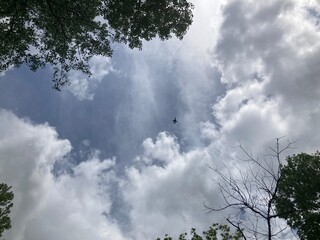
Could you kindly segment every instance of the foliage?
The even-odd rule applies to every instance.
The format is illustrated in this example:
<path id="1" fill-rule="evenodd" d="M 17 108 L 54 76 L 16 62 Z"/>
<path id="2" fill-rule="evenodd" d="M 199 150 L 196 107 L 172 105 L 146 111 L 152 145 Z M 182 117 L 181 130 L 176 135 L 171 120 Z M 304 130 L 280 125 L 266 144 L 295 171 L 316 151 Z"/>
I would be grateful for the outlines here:
<path id="1" fill-rule="evenodd" d="M 316 152 L 315 154 L 309 154 L 303 153 L 286 158 L 288 161 L 287 165 L 282 168 L 281 173 L 281 179 L 279 185 L 279 189 L 276 200 L 276 208 L 279 215 L 287 220 L 287 222 L 291 227 L 296 228 L 301 239 L 318 239 L 320 235 L 320 153 Z"/>
<path id="2" fill-rule="evenodd" d="M 68 0 L 7 0 L 0 2 L 0 72 L 6 70 L 12 65 L 19 66 L 25 62 L 34 71 L 48 64 L 52 64 L 54 71 L 53 78 L 54 86 L 57 90 L 68 82 L 68 74 L 71 69 L 78 70 L 90 75 L 88 61 L 95 55 L 112 56 L 112 51 L 110 44 L 114 42 L 125 42 L 132 48 L 142 48 L 142 40 L 149 40 L 158 36 L 161 40 L 169 39 L 173 34 L 181 39 L 192 22 L 192 11 L 193 5 L 185 0 L 84 0 L 80 1 Z"/>
<path id="3" fill-rule="evenodd" d="M 0 237 L 1 237 L 4 231 L 11 228 L 11 220 L 9 216 L 11 207 L 13 206 L 12 200 L 13 200 L 14 195 L 11 190 L 10 192 L 11 187 L 4 183 L 1 183 L 0 186 Z"/>
<path id="4" fill-rule="evenodd" d="M 209 229 L 208 231 L 204 231 L 202 236 L 198 235 L 195 228 L 192 228 L 190 234 L 190 240 L 219 240 L 217 239 L 224 240 L 238 240 L 243 239 L 242 236 L 241 232 L 238 230 L 235 231 L 235 233 L 231 233 L 230 227 L 226 225 L 214 223 Z M 180 234 L 178 240 L 188 240 L 187 235 L 189 234 L 185 233 L 184 234 Z M 167 234 L 166 234 L 163 240 L 172 240 L 174 239 Z M 159 238 L 157 238 L 157 240 L 162 240 Z"/>

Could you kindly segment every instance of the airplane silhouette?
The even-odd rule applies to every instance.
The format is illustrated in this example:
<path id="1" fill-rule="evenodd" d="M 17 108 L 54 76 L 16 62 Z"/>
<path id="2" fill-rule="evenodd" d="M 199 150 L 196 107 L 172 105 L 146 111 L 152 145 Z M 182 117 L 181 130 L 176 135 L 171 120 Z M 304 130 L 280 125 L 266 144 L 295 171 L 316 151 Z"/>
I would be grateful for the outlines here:
<path id="1" fill-rule="evenodd" d="M 172 120 L 175 125 L 178 121 L 177 122 L 176 117 Z"/>

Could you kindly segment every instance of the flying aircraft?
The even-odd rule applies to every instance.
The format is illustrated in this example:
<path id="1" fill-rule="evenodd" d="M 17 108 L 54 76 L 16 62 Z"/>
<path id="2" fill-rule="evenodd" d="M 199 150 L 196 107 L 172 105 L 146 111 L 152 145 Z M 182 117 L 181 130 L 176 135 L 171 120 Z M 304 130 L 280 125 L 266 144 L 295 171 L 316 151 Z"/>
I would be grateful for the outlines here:
<path id="1" fill-rule="evenodd" d="M 176 117 L 172 120 L 175 125 L 178 121 L 177 122 Z"/>

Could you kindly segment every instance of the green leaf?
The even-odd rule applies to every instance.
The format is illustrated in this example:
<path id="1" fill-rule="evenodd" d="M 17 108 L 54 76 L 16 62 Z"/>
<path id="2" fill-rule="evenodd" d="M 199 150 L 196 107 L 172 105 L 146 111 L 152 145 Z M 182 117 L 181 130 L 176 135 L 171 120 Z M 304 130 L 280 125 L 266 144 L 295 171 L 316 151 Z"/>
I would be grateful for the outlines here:
<path id="1" fill-rule="evenodd" d="M 68 73 L 72 70 L 80 71 L 90 76 L 89 60 L 96 55 L 111 57 L 113 52 L 110 43 L 116 42 L 128 44 L 130 48 L 142 48 L 142 40 L 148 41 L 156 37 L 165 40 L 170 38 L 174 35 L 181 40 L 192 22 L 192 13 L 193 5 L 185 0 L 147 0 L 143 1 L 135 0 L 85 0 L 81 1 L 67 0 L 8 0 L 0 2 L 0 49 L 0 72 L 7 70 L 11 65 L 19 66 L 26 63 L 33 72 L 50 64 L 54 68 L 53 77 L 54 88 L 58 90 L 69 82 Z"/>
<path id="2" fill-rule="evenodd" d="M 282 218 L 286 219 L 288 224 L 293 228 L 297 229 L 300 237 L 304 239 L 317 239 L 320 235 L 320 155 L 318 151 L 314 154 L 309 154 L 303 153 L 296 155 L 287 158 L 288 164 L 282 168 L 278 192 L 275 203 L 277 212 Z"/>

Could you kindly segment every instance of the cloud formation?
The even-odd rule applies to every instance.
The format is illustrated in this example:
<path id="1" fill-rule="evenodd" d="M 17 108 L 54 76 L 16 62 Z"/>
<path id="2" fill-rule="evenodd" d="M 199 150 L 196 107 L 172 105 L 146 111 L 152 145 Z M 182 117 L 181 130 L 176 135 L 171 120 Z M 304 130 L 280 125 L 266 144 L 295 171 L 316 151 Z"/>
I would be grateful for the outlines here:
<path id="1" fill-rule="evenodd" d="M 287 135 L 290 140 L 298 139 L 297 150 L 314 152 L 319 147 L 320 135 L 317 129 L 320 118 L 319 54 L 320 46 L 319 16 L 320 6 L 318 1 L 302 1 L 280 0 L 264 1 L 238 0 L 215 2 L 208 0 L 196 0 L 195 5 L 195 21 L 182 42 L 172 39 L 166 42 L 154 41 L 146 43 L 142 52 L 127 50 L 123 47 L 111 64 L 110 59 L 96 58 L 92 61 L 93 76 L 90 80 L 74 75 L 70 90 L 80 99 L 91 99 L 94 103 L 81 112 L 80 105 L 73 113 L 74 103 L 68 101 L 68 108 L 61 107 L 60 115 L 65 116 L 72 113 L 73 117 L 58 119 L 64 124 L 80 131 L 82 126 L 73 127 L 81 117 L 85 134 L 72 132 L 74 138 L 87 139 L 92 143 L 102 141 L 117 153 L 124 152 L 122 157 L 103 159 L 97 154 L 92 154 L 83 162 L 70 166 L 71 143 L 58 137 L 57 130 L 47 124 L 36 124 L 18 117 L 7 111 L 0 111 L 0 180 L 12 185 L 15 192 L 15 206 L 13 212 L 13 230 L 7 232 L 7 238 L 20 240 L 67 239 L 151 239 L 168 233 L 174 235 L 187 231 L 192 227 L 204 229 L 213 222 L 222 222 L 227 213 L 205 214 L 203 201 L 214 207 L 221 202 L 221 197 L 212 179 L 216 177 L 208 166 L 231 169 L 240 151 L 235 148 L 240 142 L 257 156 L 264 155 L 276 137 Z M 102 81 L 113 69 L 113 63 L 119 71 L 119 82 L 103 85 Z M 122 208 L 127 225 L 113 215 L 114 207 Z M 53 165 L 58 162 L 62 171 L 64 166 L 72 170 L 52 174 Z M 172 116 L 177 116 L 179 123 L 175 125 L 170 125 Z M 99 91 L 100 102 L 94 102 L 93 95 Z M 124 171 L 115 172 L 120 161 Z M 91 134 L 87 134 L 88 129 L 93 129 Z M 62 98 L 61 105 L 67 105 Z"/>
<path id="2" fill-rule="evenodd" d="M 204 213 L 206 212 L 203 202 L 212 202 L 213 193 L 216 191 L 210 176 L 211 171 L 207 165 L 211 163 L 210 156 L 204 149 L 195 150 L 187 152 L 181 152 L 177 139 L 167 133 L 161 132 L 155 140 L 147 139 L 143 142 L 144 153 L 136 159 L 137 163 L 137 167 L 131 167 L 127 169 L 127 180 L 123 181 L 121 187 L 125 202 L 131 203 L 131 209 L 129 215 L 132 225 L 131 235 L 136 239 L 153 239 L 168 233 L 176 236 L 185 231 L 189 231 L 191 227 L 206 227 L 211 224 L 213 217 Z"/>
<path id="3" fill-rule="evenodd" d="M 18 118 L 8 111 L 0 110 L 0 153 L 1 159 L 0 164 L 1 182 L 5 182 L 12 186 L 15 195 L 12 213 L 12 229 L 7 232 L 5 236 L 8 239 L 26 240 L 49 239 L 104 239 L 108 238 L 117 239 L 124 239 L 117 225 L 109 216 L 111 205 L 108 186 L 114 181 L 114 174 L 112 169 L 116 161 L 111 159 L 101 160 L 95 155 L 86 161 L 74 167 L 72 175 L 63 174 L 55 178 L 52 172 L 54 161 L 64 161 L 71 148 L 70 141 L 59 139 L 56 130 L 47 124 L 35 125 L 30 121 Z"/>
<path id="4" fill-rule="evenodd" d="M 150 226 L 146 228 L 132 227 L 139 238 L 168 232 L 177 233 L 185 231 L 189 219 L 194 219 L 194 225 L 204 222 L 205 217 L 196 214 L 196 203 L 186 197 L 186 195 L 198 196 L 197 200 L 208 201 L 218 194 L 212 183 L 205 182 L 213 175 L 205 167 L 208 163 L 215 167 L 229 167 L 231 171 L 239 151 L 234 147 L 241 143 L 256 156 L 264 156 L 268 151 L 268 147 L 275 145 L 275 138 L 286 135 L 288 139 L 298 140 L 296 151 L 315 151 L 319 145 L 319 135 L 311 133 L 316 130 L 320 114 L 318 105 L 320 88 L 318 78 L 320 73 L 318 67 L 320 39 L 318 22 L 314 19 L 317 14 L 310 15 L 310 8 L 317 12 L 320 4 L 315 1 L 270 1 L 266 2 L 244 1 L 232 1 L 224 3 L 222 10 L 223 20 L 216 45 L 213 40 L 210 45 L 201 45 L 201 55 L 206 60 L 197 67 L 197 62 L 188 62 L 190 55 L 196 56 L 197 51 L 190 50 L 198 45 L 187 37 L 184 44 L 189 44 L 189 51 L 181 50 L 182 64 L 176 63 L 175 69 L 181 96 L 186 108 L 182 120 L 182 138 L 175 139 L 171 134 L 160 133 L 155 141 L 147 138 L 143 144 L 144 154 L 138 158 L 139 166 L 126 169 L 130 182 L 124 185 L 124 198 L 131 202 L 133 206 L 130 215 L 131 220 L 139 226 Z M 211 100 L 213 122 L 205 113 L 200 119 L 198 109 L 204 110 L 199 103 L 206 103 L 203 99 Z M 193 147 L 182 151 L 180 147 L 184 140 L 194 138 Z M 192 181 L 195 185 L 189 188 L 195 192 L 185 195 L 181 189 L 189 189 L 185 179 Z M 212 74 L 211 78 L 207 77 L 209 63 L 222 75 Z M 210 140 L 207 146 L 196 145 L 197 140 L 202 141 L 201 136 Z M 219 81 L 225 86 L 225 92 L 214 91 L 212 86 L 219 86 Z M 188 174 L 186 169 L 193 169 L 194 173 L 199 169 L 202 174 Z M 187 81 L 192 75 L 192 70 L 198 78 Z M 212 58 L 207 60 L 206 54 L 212 53 Z M 190 39 L 195 36 L 190 28 Z M 158 224 L 156 227 L 152 225 L 156 220 Z M 191 129 L 199 129 L 201 134 Z M 216 101 L 212 100 L 214 96 L 218 97 Z M 169 225 L 175 222 L 175 228 Z"/>
<path id="5" fill-rule="evenodd" d="M 319 108 L 317 103 L 320 97 L 319 92 L 319 64 L 320 36 L 319 27 L 310 14 L 310 9 L 319 9 L 319 3 L 315 1 L 273 1 L 254 3 L 250 1 L 232 1 L 224 7 L 223 14 L 224 18 L 215 52 L 215 58 L 222 75 L 221 81 L 227 85 L 227 91 L 214 106 L 214 115 L 223 129 L 228 130 L 230 125 L 238 126 L 244 133 L 236 132 L 232 135 L 242 139 L 249 139 L 253 137 L 248 130 L 253 129 L 248 126 L 253 126 L 261 131 L 263 137 L 267 138 L 274 134 L 287 134 L 294 138 L 302 138 L 302 144 L 311 146 L 312 142 L 319 143 L 318 137 L 305 134 L 310 131 L 309 127 L 315 127 L 313 122 L 319 115 Z M 265 120 L 270 123 L 263 123 L 260 127 L 252 122 L 259 112 L 264 115 Z M 247 112 L 251 109 L 256 108 L 251 115 Z M 240 125 L 247 120 L 247 126 Z M 271 133 L 261 128 L 271 129 Z"/>
<path id="6" fill-rule="evenodd" d="M 73 94 L 80 100 L 93 100 L 95 89 L 99 84 L 113 69 L 111 59 L 107 57 L 99 56 L 94 56 L 89 62 L 90 69 L 92 76 L 90 77 L 78 71 L 71 71 L 70 76 L 70 85 L 66 88 Z"/>

